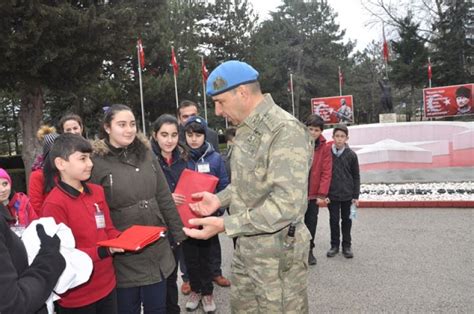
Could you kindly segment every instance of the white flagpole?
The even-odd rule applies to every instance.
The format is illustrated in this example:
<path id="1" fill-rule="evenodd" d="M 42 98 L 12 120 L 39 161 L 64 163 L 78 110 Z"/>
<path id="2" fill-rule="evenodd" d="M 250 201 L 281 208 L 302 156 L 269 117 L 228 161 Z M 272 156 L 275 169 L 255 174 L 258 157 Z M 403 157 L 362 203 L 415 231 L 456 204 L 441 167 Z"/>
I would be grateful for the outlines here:
<path id="1" fill-rule="evenodd" d="M 179 106 L 178 93 L 177 85 L 177 81 L 176 72 L 174 68 L 174 65 L 173 67 L 174 80 L 175 90 L 176 107 L 178 110 Z M 174 47 L 172 47 L 172 51 L 174 51 Z"/>
<path id="2" fill-rule="evenodd" d="M 143 132 L 146 136 L 145 116 L 144 108 L 143 93 L 142 79 L 141 64 L 140 60 L 141 60 L 139 48 L 137 46 L 137 53 L 138 59 L 137 57 L 138 63 L 139 78 L 140 94 L 141 108 L 142 124 Z"/>
<path id="3" fill-rule="evenodd" d="M 294 117 L 295 115 L 295 108 L 294 97 L 293 80 L 293 75 L 294 74 L 290 73 L 290 85 L 291 91 L 292 107 L 292 111 Z"/>
<path id="4" fill-rule="evenodd" d="M 179 106 L 178 94 L 177 85 L 177 81 L 176 74 L 174 74 L 174 78 L 175 92 L 176 106 L 177 110 Z"/>
<path id="5" fill-rule="evenodd" d="M 204 106 L 205 120 L 208 121 L 207 112 L 207 102 L 206 87 L 206 83 L 204 79 L 204 72 L 203 74 L 204 66 L 204 59 L 202 55 L 201 58 L 201 68 L 203 91 L 204 102 Z"/>
<path id="6" fill-rule="evenodd" d="M 433 87 L 432 86 L 432 82 L 431 78 L 432 74 L 432 70 L 431 66 L 430 57 L 428 57 L 428 61 L 430 69 L 430 73 L 429 84 L 429 88 Z"/>
<path id="7" fill-rule="evenodd" d="M 338 73 L 339 87 L 340 96 L 342 96 L 342 86 L 341 73 L 341 69 L 339 65 L 338 69 Z"/>

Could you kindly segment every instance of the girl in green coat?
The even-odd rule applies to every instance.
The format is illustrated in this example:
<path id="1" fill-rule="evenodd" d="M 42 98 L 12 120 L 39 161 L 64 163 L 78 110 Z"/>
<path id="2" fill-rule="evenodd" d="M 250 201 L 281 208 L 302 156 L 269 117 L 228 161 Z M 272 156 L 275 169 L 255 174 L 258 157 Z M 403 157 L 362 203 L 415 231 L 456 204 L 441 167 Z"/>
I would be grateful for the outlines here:
<path id="1" fill-rule="evenodd" d="M 117 229 L 124 230 L 133 225 L 143 225 L 166 226 L 178 245 L 186 238 L 182 230 L 183 225 L 178 214 L 165 177 L 156 159 L 152 154 L 147 139 L 138 137 L 135 117 L 130 108 L 124 105 L 113 105 L 105 112 L 101 139 L 94 144 L 92 182 L 103 185 L 110 210 L 112 220 Z M 136 253 L 126 253 L 118 255 L 114 258 L 114 265 L 116 270 L 118 303 L 119 313 L 140 313 L 142 304 L 146 313 L 166 313 L 166 279 L 173 271 L 175 267 L 175 262 L 169 241 L 165 239 L 161 239 L 155 243 Z"/>

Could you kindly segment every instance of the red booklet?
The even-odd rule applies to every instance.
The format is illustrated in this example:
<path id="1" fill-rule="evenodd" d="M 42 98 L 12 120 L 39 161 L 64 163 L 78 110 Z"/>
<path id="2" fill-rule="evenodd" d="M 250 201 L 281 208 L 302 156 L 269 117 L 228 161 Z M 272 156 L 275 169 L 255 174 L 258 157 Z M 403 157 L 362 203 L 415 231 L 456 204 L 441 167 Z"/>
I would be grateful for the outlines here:
<path id="1" fill-rule="evenodd" d="M 97 242 L 98 245 L 107 247 L 122 248 L 127 251 L 137 251 L 156 241 L 163 236 L 167 229 L 166 227 L 148 226 L 137 225 L 133 225 L 121 233 L 120 236 L 114 239 L 106 240 Z"/>
<path id="2" fill-rule="evenodd" d="M 202 173 L 188 169 L 184 169 L 182 173 L 177 184 L 176 188 L 174 193 L 184 195 L 186 199 L 184 204 L 178 206 L 178 211 L 182 221 L 185 227 L 192 228 L 197 228 L 197 226 L 190 225 L 188 221 L 192 218 L 199 218 L 200 216 L 191 210 L 189 206 L 190 203 L 194 203 L 201 200 L 191 198 L 191 195 L 198 192 L 209 192 L 213 193 L 217 186 L 219 179 L 213 175 Z"/>

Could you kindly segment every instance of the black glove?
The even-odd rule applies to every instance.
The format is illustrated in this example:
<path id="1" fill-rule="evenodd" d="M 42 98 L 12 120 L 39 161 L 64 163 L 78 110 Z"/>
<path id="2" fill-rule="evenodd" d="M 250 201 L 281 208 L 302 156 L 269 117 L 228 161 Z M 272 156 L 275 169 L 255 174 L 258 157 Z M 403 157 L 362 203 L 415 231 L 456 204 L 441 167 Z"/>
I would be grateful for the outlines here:
<path id="1" fill-rule="evenodd" d="M 39 238 L 41 242 L 41 248 L 45 250 L 52 251 L 59 251 L 60 245 L 60 240 L 56 233 L 53 237 L 51 237 L 45 233 L 44 226 L 41 224 L 37 224 L 36 227 L 37 233 Z"/>

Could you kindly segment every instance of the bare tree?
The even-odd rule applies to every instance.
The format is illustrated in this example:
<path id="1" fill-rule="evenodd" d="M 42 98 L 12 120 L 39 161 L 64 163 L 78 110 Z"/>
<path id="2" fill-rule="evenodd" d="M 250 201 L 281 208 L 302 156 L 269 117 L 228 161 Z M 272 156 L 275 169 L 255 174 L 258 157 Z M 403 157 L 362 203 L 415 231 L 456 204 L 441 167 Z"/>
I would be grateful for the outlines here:
<path id="1" fill-rule="evenodd" d="M 372 17 L 367 24 L 367 26 L 379 26 L 382 22 L 391 27 L 388 31 L 390 32 L 403 26 L 403 19 L 409 15 L 414 22 L 420 25 L 419 32 L 420 39 L 430 42 L 437 34 L 436 26 L 437 22 L 443 19 L 449 6 L 446 1 L 440 0 L 361 0 L 362 5 Z"/>

